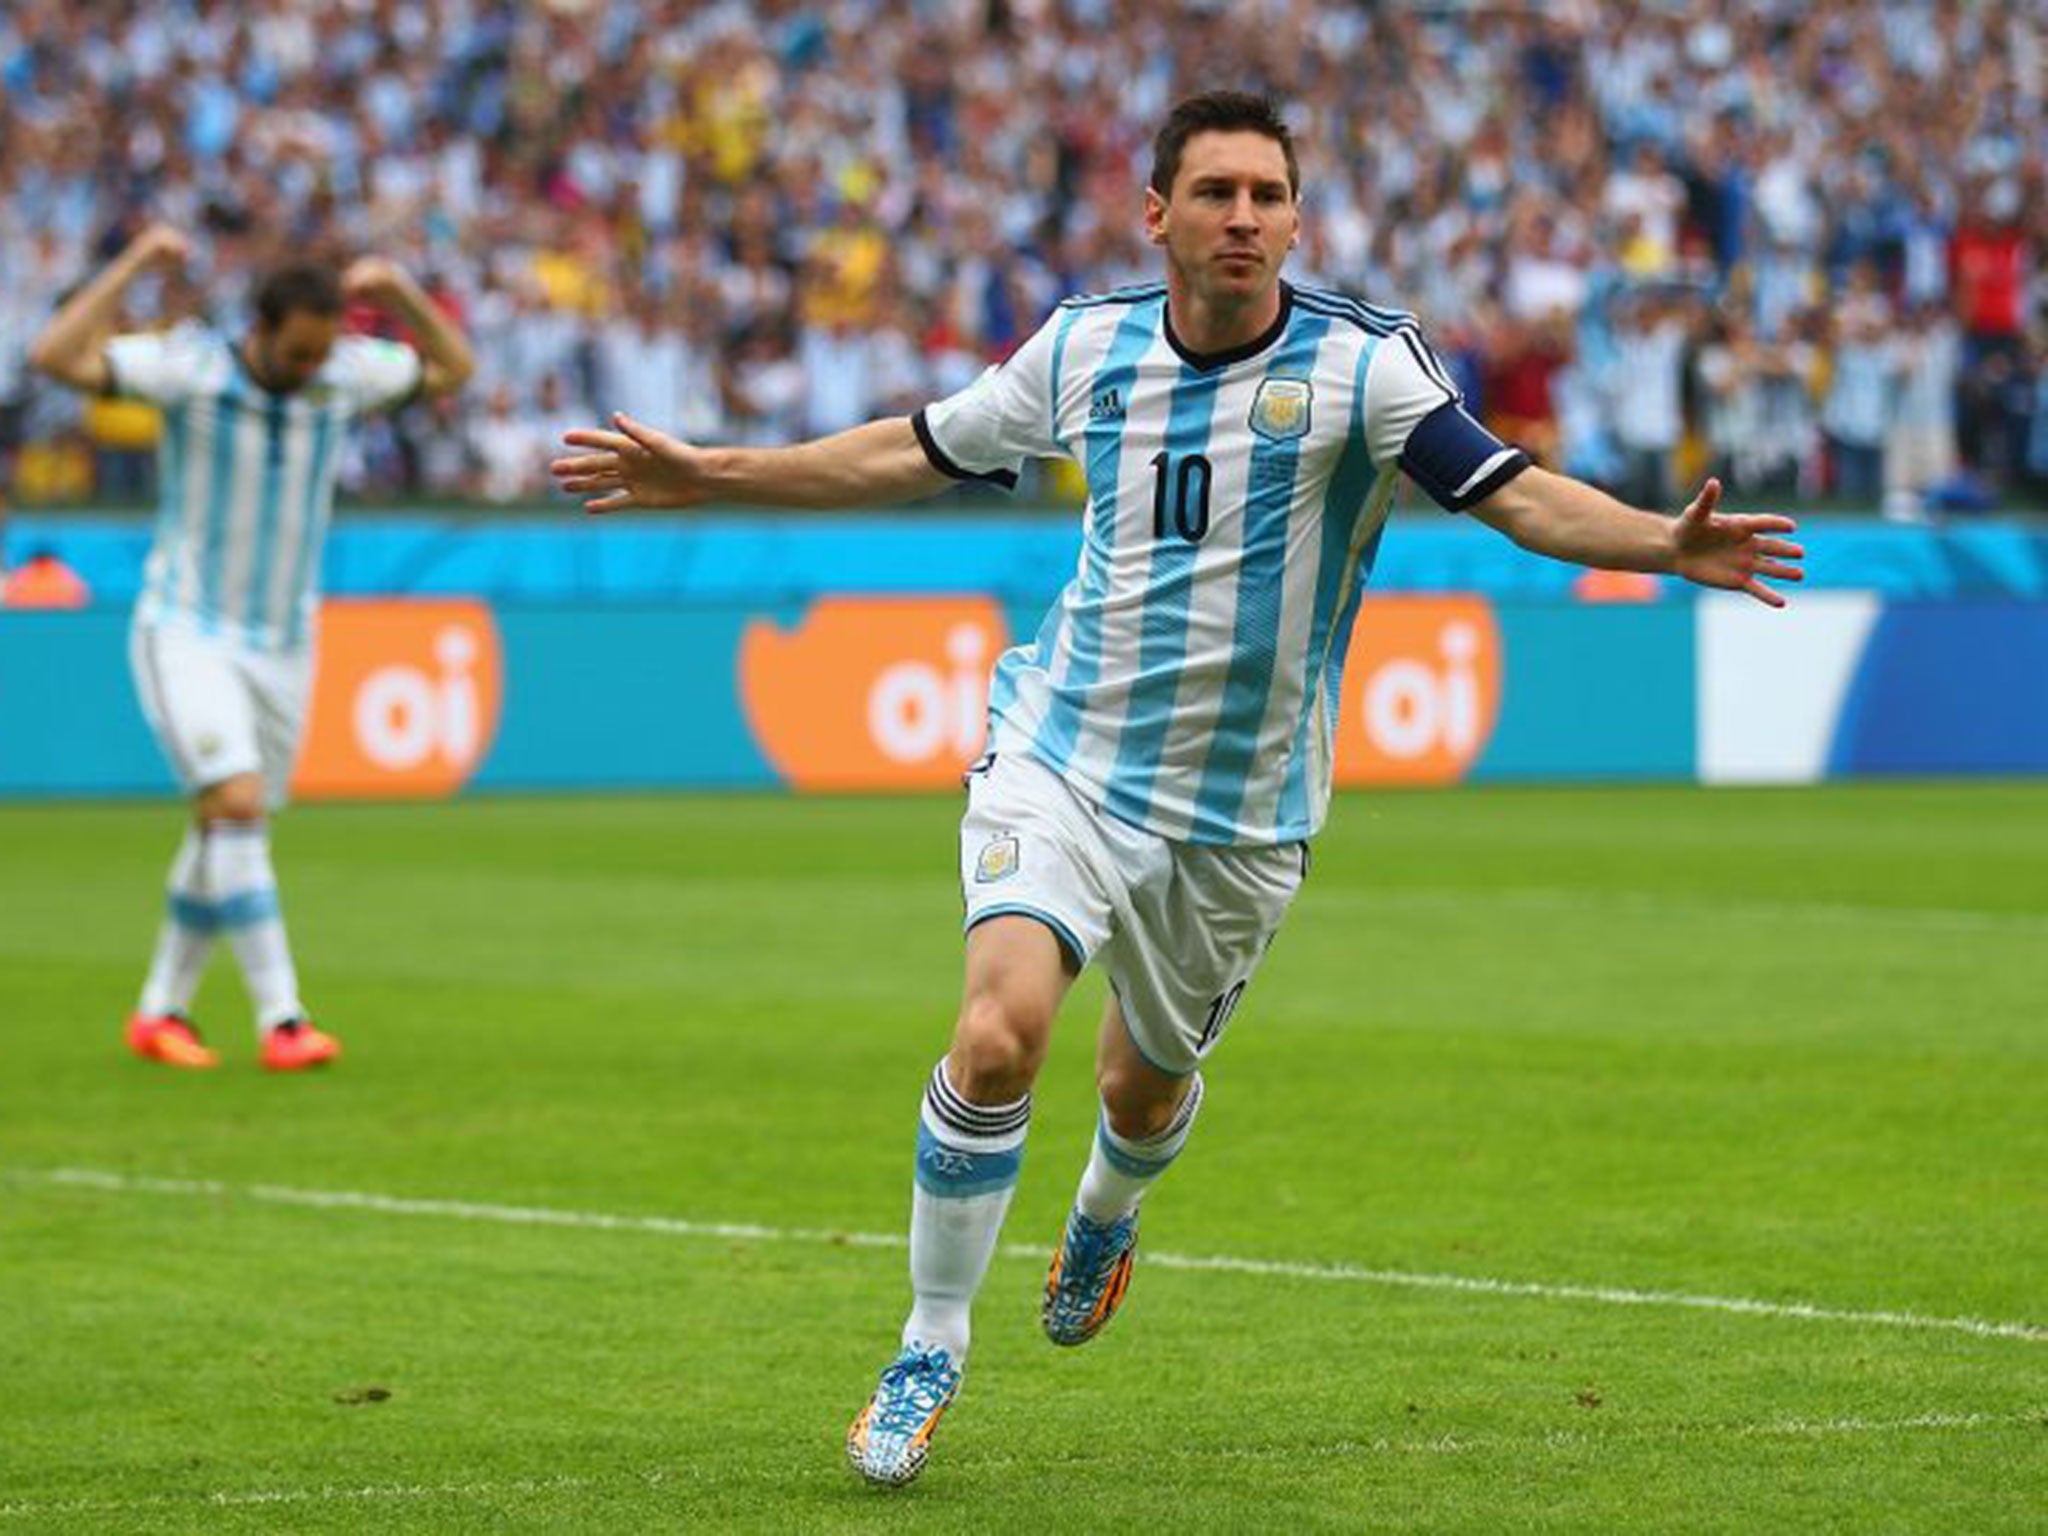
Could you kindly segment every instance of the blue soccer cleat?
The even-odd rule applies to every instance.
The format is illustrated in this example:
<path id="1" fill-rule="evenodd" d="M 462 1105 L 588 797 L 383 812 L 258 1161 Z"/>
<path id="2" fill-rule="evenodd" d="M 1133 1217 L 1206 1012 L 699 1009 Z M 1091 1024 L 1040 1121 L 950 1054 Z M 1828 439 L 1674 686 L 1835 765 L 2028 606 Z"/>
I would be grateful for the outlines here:
<path id="1" fill-rule="evenodd" d="M 850 1426 L 845 1445 L 852 1468 L 872 1485 L 895 1488 L 907 1485 L 921 1473 L 936 1426 L 958 1391 L 963 1374 L 946 1349 L 909 1346 L 883 1371 L 876 1392 Z"/>
<path id="2" fill-rule="evenodd" d="M 1056 1344 L 1073 1347 L 1090 1341 L 1116 1313 L 1128 1288 L 1134 1264 L 1138 1219 L 1136 1211 L 1109 1224 L 1095 1221 L 1077 1208 L 1070 1213 L 1060 1248 L 1056 1251 L 1047 1278 L 1041 1316 L 1046 1334 Z"/>

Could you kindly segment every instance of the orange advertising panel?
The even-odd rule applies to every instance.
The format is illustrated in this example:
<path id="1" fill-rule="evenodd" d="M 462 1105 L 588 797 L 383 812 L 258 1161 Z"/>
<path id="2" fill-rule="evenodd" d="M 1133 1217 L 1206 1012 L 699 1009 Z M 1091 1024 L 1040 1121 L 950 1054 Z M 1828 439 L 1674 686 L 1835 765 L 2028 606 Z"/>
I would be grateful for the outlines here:
<path id="1" fill-rule="evenodd" d="M 802 790 L 869 790 L 950 785 L 984 748 L 988 679 L 993 662 L 1009 641 L 1000 606 L 987 597 L 828 597 L 817 601 L 793 630 L 762 619 L 749 623 L 740 642 L 737 664 L 741 704 L 755 743 L 786 784 Z"/>
<path id="2" fill-rule="evenodd" d="M 1465 776 L 1493 733 L 1500 707 L 1501 641 L 1491 603 L 1478 596 L 1415 597 L 1368 598 L 1361 606 L 1347 657 L 1335 749 L 1334 778 L 1339 785 L 1453 783 Z"/>
<path id="3" fill-rule="evenodd" d="M 500 720 L 503 668 L 498 632 L 488 604 L 472 600 L 331 600 L 323 604 L 316 679 L 307 735 L 291 788 L 301 797 L 434 798 L 452 795 L 467 781 L 489 750 Z"/>

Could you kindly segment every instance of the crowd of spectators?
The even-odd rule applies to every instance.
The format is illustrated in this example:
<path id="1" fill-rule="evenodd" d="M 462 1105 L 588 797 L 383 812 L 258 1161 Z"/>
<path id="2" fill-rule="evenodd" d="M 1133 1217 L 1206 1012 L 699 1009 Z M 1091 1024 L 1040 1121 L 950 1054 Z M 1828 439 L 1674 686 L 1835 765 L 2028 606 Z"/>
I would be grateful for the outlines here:
<path id="1" fill-rule="evenodd" d="M 407 412 L 362 438 L 347 483 L 364 494 L 533 498 L 559 430 L 620 408 L 703 441 L 769 443 L 832 431 L 948 393 L 1016 344 L 1063 295 L 1157 275 L 1138 217 L 1153 128 L 1179 93 L 1216 84 L 1268 91 L 1287 104 L 1301 147 L 1305 229 L 1294 272 L 1418 313 L 1480 413 L 1558 466 L 1666 507 L 1706 468 L 1753 497 L 1835 495 L 1894 513 L 2034 496 L 2048 483 L 2048 295 L 2036 267 L 2048 235 L 2048 23 L 2035 0 L 1893 0 L 1845 7 L 1770 0 L 1708 7 L 1637 0 L 1375 6 L 1292 0 L 580 0 L 15 0 L 0 17 L 0 446 L 93 440 L 99 495 L 140 489 L 150 422 L 34 385 L 22 357 L 57 298 L 149 218 L 170 218 L 198 241 L 191 273 L 138 292 L 136 324 L 204 311 L 233 328 L 249 272 L 285 252 L 373 250 L 406 264 L 469 329 L 481 366 L 462 400 Z M 38 464 L 62 491 L 65 457 Z"/>

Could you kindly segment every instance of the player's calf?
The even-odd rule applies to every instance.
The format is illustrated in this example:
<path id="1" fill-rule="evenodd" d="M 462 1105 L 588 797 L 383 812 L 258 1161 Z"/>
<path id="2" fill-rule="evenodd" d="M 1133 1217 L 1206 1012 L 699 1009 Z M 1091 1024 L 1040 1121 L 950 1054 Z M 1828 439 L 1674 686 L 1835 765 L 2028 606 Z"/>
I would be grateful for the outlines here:
<path id="1" fill-rule="evenodd" d="M 1123 1135 L 1112 1124 L 1107 1093 L 1118 1089 L 1117 1073 L 1104 1069 L 1105 1108 L 1063 1237 L 1049 1268 L 1042 1305 L 1042 1322 L 1049 1339 L 1060 1345 L 1079 1345 L 1092 1339 L 1116 1313 L 1128 1290 L 1134 1266 L 1140 1201 L 1183 1151 L 1204 1098 L 1204 1082 L 1198 1072 L 1187 1081 L 1177 1100 L 1158 1096 L 1156 1103 L 1133 1106 L 1119 1094 L 1126 1124 L 1134 1117 L 1152 1133 L 1139 1137 Z M 1163 1115 L 1164 1127 L 1152 1129 Z"/>

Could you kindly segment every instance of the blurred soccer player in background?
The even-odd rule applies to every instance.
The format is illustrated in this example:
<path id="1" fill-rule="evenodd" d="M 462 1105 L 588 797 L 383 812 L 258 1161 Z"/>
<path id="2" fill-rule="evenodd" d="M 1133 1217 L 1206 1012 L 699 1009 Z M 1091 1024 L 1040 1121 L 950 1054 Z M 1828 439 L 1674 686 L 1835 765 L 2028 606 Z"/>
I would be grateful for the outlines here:
<path id="1" fill-rule="evenodd" d="M 1676 517 L 1633 509 L 1582 483 L 1541 469 L 1472 418 L 1410 316 L 1279 278 L 1300 230 L 1298 168 L 1287 127 L 1268 101 L 1217 91 L 1180 102 L 1157 137 L 1143 224 L 1165 259 L 1164 282 L 1068 301 L 1000 367 L 927 409 L 786 449 L 700 449 L 622 415 L 611 430 L 574 431 L 553 472 L 594 511 L 740 501 L 830 507 L 922 497 L 962 478 L 1012 482 L 1023 458 L 1068 455 L 1086 471 L 1088 501 L 1080 566 L 1033 642 L 1000 658 L 990 694 L 990 754 L 972 768 L 959 848 L 967 927 L 964 991 L 951 1046 L 925 1086 L 917 1142 L 909 1253 L 914 1299 L 897 1354 L 847 1435 L 850 1460 L 871 1483 L 898 1486 L 916 1477 L 967 1361 L 971 1311 L 1019 1173 L 1034 1084 L 1059 1006 L 1082 967 L 1099 958 L 1111 983 L 1096 1054 L 1101 1120 L 1043 1291 L 1042 1323 L 1056 1344 L 1084 1344 L 1113 1316 L 1131 1279 L 1141 1198 L 1185 1147 L 1203 1100 L 1202 1063 L 1224 1033 L 1309 867 L 1307 846 L 1327 812 L 1341 663 L 1397 481 L 1404 473 L 1447 510 L 1470 513 L 1529 550 L 1598 567 L 1666 573 L 1782 604 L 1765 580 L 1800 578 L 1789 518 L 1719 515 L 1714 480 Z"/>
<path id="2" fill-rule="evenodd" d="M 137 1055 L 183 1068 L 217 1065 L 189 1017 L 190 1003 L 217 937 L 228 937 L 252 998 L 263 1066 L 280 1071 L 317 1066 L 339 1055 L 340 1043 L 311 1024 L 301 998 L 272 868 L 267 813 L 282 806 L 301 739 L 313 673 L 320 555 L 331 511 L 342 436 L 357 415 L 460 388 L 473 368 L 467 342 L 403 270 L 366 256 L 339 273 L 315 262 L 283 265 L 262 278 L 253 293 L 253 325 L 237 340 L 195 322 L 166 331 L 114 335 L 127 291 L 145 271 L 183 266 L 191 246 L 174 227 L 151 225 L 53 315 L 30 352 L 33 366 L 75 389 L 139 398 L 162 408 L 157 526 L 131 631 L 131 661 L 145 717 L 193 803 L 194 817 L 169 871 L 168 910 L 127 1039 Z M 372 302 L 406 322 L 420 346 L 341 333 L 345 302 Z"/>

